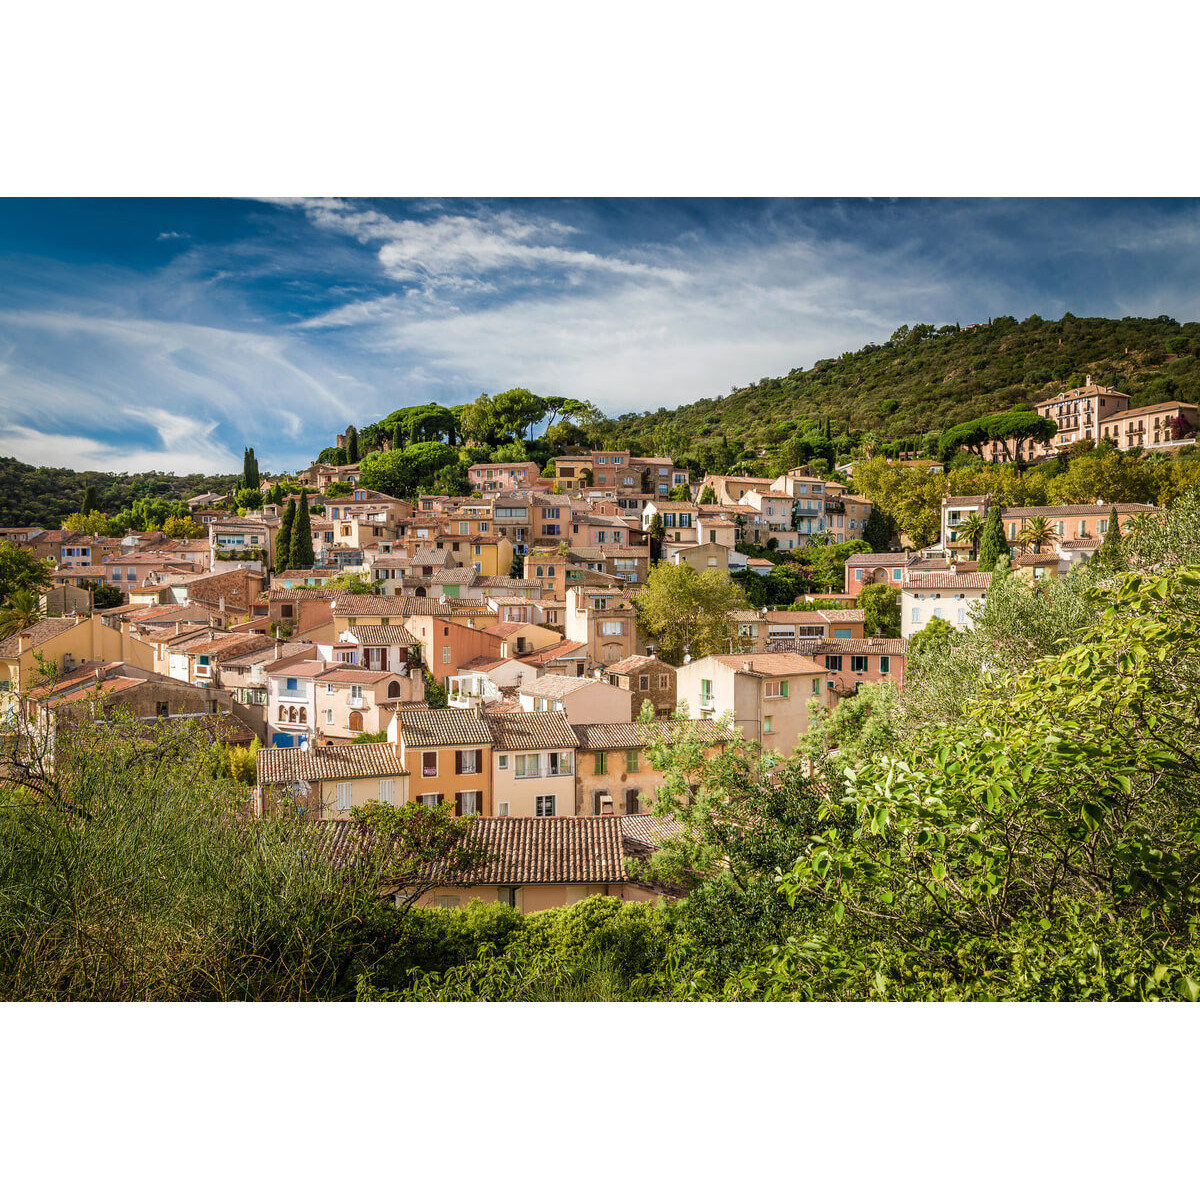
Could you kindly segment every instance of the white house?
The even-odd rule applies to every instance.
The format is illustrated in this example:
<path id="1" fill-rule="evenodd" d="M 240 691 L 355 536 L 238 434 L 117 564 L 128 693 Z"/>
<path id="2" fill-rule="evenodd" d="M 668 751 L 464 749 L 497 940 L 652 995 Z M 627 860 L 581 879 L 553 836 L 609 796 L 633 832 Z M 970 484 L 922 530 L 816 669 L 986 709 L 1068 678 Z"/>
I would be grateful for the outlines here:
<path id="1" fill-rule="evenodd" d="M 984 600 L 991 581 L 991 572 L 960 572 L 952 571 L 921 573 L 911 571 L 901 586 L 901 599 L 902 637 L 909 638 L 927 626 L 936 617 L 949 622 L 958 630 L 968 629 L 972 625 L 970 610 L 973 602 Z"/>

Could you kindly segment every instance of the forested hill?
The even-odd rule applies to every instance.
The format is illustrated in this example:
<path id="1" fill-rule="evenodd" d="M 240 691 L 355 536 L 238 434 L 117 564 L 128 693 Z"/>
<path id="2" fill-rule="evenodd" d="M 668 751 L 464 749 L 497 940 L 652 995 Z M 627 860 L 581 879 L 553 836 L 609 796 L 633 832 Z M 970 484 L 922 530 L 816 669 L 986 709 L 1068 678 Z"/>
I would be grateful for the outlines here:
<path id="1" fill-rule="evenodd" d="M 635 453 L 666 453 L 718 468 L 789 439 L 828 432 L 835 440 L 849 430 L 873 432 L 884 442 L 932 432 L 938 434 L 963 421 L 1056 394 L 1061 389 L 1083 383 L 1086 376 L 1130 394 L 1136 406 L 1177 398 L 1195 402 L 1200 398 L 1200 322 L 1181 324 L 1172 318 L 1078 318 L 1069 313 L 1052 322 L 1034 314 L 1021 322 L 1008 315 L 961 329 L 954 325 L 900 327 L 884 345 L 869 345 L 780 378 L 769 378 L 677 409 L 622 416 L 604 424 L 605 442 L 621 440 Z"/>
<path id="2" fill-rule="evenodd" d="M 77 472 L 66 468 L 35 467 L 7 457 L 0 459 L 0 526 L 36 525 L 49 529 L 59 528 L 63 518 L 79 510 L 86 487 L 95 486 L 98 508 L 114 514 L 139 499 L 185 499 L 206 490 L 227 493 L 236 482 L 238 476 L 171 475 L 159 472 L 135 474 L 118 474 L 93 471 Z"/>

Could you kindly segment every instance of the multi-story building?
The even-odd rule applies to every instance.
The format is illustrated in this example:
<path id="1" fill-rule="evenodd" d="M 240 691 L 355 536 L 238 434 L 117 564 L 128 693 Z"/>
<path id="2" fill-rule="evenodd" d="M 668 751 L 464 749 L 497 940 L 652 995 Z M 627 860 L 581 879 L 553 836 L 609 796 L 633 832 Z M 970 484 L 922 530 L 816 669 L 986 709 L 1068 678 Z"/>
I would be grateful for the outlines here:
<path id="1" fill-rule="evenodd" d="M 1101 421 L 1100 430 L 1102 437 L 1110 438 L 1119 450 L 1124 451 L 1139 447 L 1150 449 L 1170 449 L 1181 443 L 1194 444 L 1199 421 L 1197 405 L 1173 401 L 1126 410 Z"/>
<path id="2" fill-rule="evenodd" d="M 506 490 L 534 487 L 540 479 L 541 469 L 535 461 L 510 463 L 483 463 L 472 465 L 467 472 L 471 490 L 486 494 Z"/>
<path id="3" fill-rule="evenodd" d="M 948 571 L 923 573 L 910 569 L 901 589 L 901 608 L 902 638 L 909 639 L 935 618 L 948 621 L 958 630 L 970 629 L 972 625 L 971 609 L 973 602 L 985 600 L 992 572 L 962 571 L 952 568 Z"/>
<path id="4" fill-rule="evenodd" d="M 318 730 L 316 715 L 316 678 L 330 668 L 328 663 L 314 660 L 292 661 L 273 667 L 266 672 L 268 689 L 266 718 L 270 746 L 276 748 L 305 747 L 311 744 Z"/>
<path id="5" fill-rule="evenodd" d="M 474 712 L 458 708 L 400 710 L 393 716 L 388 739 L 399 747 L 399 753 L 410 776 L 410 795 L 413 801 L 430 805 L 453 803 L 456 815 L 493 816 L 491 781 L 492 736 L 487 724 Z"/>
<path id="6" fill-rule="evenodd" d="M 857 609 L 831 609 L 811 611 L 764 610 L 737 610 L 731 614 L 731 645 L 757 654 L 778 648 L 795 649 L 795 643 L 814 638 L 843 640 L 863 637 L 866 613 Z"/>
<path id="7" fill-rule="evenodd" d="M 854 694 L 865 684 L 889 681 L 899 688 L 903 687 L 908 644 L 901 638 L 855 638 L 851 639 L 819 639 L 807 644 L 801 652 L 831 674 L 826 682 L 831 705 L 843 698 Z"/>
<path id="8" fill-rule="evenodd" d="M 758 742 L 765 750 L 788 756 L 794 751 L 798 738 L 809 730 L 808 700 L 815 698 L 826 708 L 832 703 L 827 683 L 834 675 L 805 655 L 793 652 L 710 655 L 677 668 L 678 699 L 687 705 L 689 713 L 703 718 L 728 717 L 747 739 Z"/>
<path id="9" fill-rule="evenodd" d="M 605 665 L 614 663 L 634 653 L 637 647 L 637 626 L 636 613 L 627 594 L 615 588 L 600 588 L 572 585 L 567 590 L 564 612 L 564 632 L 567 639 L 584 643 L 588 648 L 588 665 Z"/>
<path id="10" fill-rule="evenodd" d="M 563 712 L 523 712 L 485 713 L 484 720 L 491 735 L 492 792 L 496 817 L 563 817 L 575 815 L 575 758 L 578 740 Z"/>
<path id="11" fill-rule="evenodd" d="M 676 706 L 676 668 L 654 656 L 635 655 L 605 667 L 600 674 L 602 679 L 628 693 L 630 704 L 630 719 L 636 721 L 640 715 L 644 703 L 649 702 L 657 719 L 667 719 L 673 714 Z"/>

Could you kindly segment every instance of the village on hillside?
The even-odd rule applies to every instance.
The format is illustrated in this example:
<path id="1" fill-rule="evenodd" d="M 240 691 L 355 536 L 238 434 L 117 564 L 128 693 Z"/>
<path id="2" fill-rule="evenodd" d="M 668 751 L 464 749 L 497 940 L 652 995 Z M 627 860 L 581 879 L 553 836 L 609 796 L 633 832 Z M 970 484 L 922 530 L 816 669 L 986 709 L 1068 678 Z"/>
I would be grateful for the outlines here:
<path id="1" fill-rule="evenodd" d="M 480 461 L 468 468 L 468 494 L 390 495 L 365 485 L 350 429 L 330 456 L 291 476 L 259 479 L 252 452 L 237 496 L 202 493 L 187 500 L 190 517 L 117 538 L 87 531 L 87 510 L 73 528 L 9 527 L 0 536 L 40 571 L 36 604 L 11 603 L 0 651 L 0 696 L 6 722 L 21 729 L 9 769 L 19 780 L 21 753 L 46 767 L 63 722 L 102 721 L 120 709 L 148 725 L 194 721 L 231 754 L 255 815 L 292 811 L 314 821 L 341 822 L 366 804 L 448 806 L 456 816 L 476 816 L 473 835 L 491 851 L 484 865 L 431 890 L 422 903 L 455 908 L 476 897 L 534 911 L 598 894 L 646 900 L 655 888 L 630 874 L 626 856 L 652 850 L 667 828 L 653 816 L 661 776 L 646 751 L 651 738 L 697 737 L 712 756 L 738 738 L 785 762 L 817 718 L 873 683 L 902 689 L 915 640 L 972 627 L 1000 569 L 1033 587 L 1084 565 L 1156 506 L 1093 495 L 1086 503 L 1017 505 L 990 496 L 942 494 L 937 541 L 923 546 L 894 530 L 880 546 L 872 501 L 854 490 L 855 461 L 828 472 L 800 465 L 777 475 L 693 474 L 668 458 L 577 446 L 547 462 Z M 1088 380 L 1036 406 L 1038 438 L 961 434 L 984 463 L 1047 460 L 1084 441 L 1169 451 L 1195 442 L 1196 406 L 1174 402 L 1130 409 L 1129 397 Z M 755 579 L 767 582 L 792 555 L 825 547 L 834 572 L 778 604 L 748 602 Z M 898 464 L 915 475 L 942 479 L 942 463 L 919 459 Z"/>

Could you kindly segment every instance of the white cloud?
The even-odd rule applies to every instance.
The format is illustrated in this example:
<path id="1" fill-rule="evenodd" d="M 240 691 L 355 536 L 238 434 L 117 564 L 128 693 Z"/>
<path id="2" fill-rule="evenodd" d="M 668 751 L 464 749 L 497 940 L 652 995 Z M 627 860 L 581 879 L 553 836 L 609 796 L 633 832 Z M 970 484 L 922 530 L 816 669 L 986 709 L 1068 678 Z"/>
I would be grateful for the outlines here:
<path id="1" fill-rule="evenodd" d="M 185 232 L 168 231 L 158 233 L 156 240 L 190 239 L 191 235 Z"/>
<path id="2" fill-rule="evenodd" d="M 138 472 L 155 470 L 182 475 L 198 472 L 208 474 L 230 473 L 241 468 L 241 458 L 234 459 L 223 447 L 215 447 L 205 439 L 176 446 L 170 452 L 146 449 L 122 449 L 89 437 L 46 432 L 25 426 L 12 425 L 0 430 L 6 453 L 21 461 L 35 465 L 65 467 L 81 471 L 85 470 Z"/>

